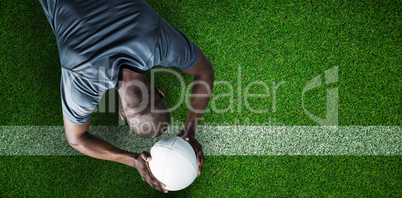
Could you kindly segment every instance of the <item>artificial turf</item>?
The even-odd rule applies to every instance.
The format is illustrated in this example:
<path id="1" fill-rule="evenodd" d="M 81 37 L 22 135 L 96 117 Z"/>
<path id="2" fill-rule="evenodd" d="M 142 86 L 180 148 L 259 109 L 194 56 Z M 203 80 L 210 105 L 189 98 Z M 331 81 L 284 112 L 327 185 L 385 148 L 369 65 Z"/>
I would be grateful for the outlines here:
<path id="1" fill-rule="evenodd" d="M 202 175 L 196 179 L 194 183 L 185 190 L 164 194 L 152 189 L 148 184 L 142 181 L 137 171 L 127 166 L 107 161 L 101 161 L 87 157 L 31 156 L 27 157 L 9 156 L 0 159 L 1 177 L 2 197 L 36 196 L 57 197 L 147 197 L 239 197 L 243 196 L 254 197 L 278 196 L 283 197 L 293 196 L 320 197 L 398 197 L 402 195 L 400 190 L 402 186 L 400 180 L 402 158 L 387 156 L 382 157 L 372 156 L 206 156 L 206 163 Z"/>
<path id="2" fill-rule="evenodd" d="M 339 87 L 339 124 L 344 126 L 355 125 L 400 125 L 400 94 L 402 41 L 401 3 L 397 1 L 318 2 L 262 1 L 235 2 L 229 1 L 172 1 L 166 2 L 148 1 L 162 17 L 181 30 L 203 50 L 213 64 L 216 74 L 216 82 L 227 82 L 216 85 L 209 107 L 210 111 L 204 118 L 204 123 L 216 123 L 224 125 L 232 125 L 247 118 L 261 124 L 269 117 L 273 117 L 287 125 L 316 125 L 305 115 L 301 104 L 302 90 L 309 80 L 333 67 L 339 67 L 339 79 L 338 83 L 323 86 L 306 95 L 306 108 L 323 118 L 325 111 L 325 88 Z M 62 125 L 62 119 L 59 88 L 60 76 L 60 65 L 57 46 L 55 38 L 38 1 L 1 1 L 1 74 L 1 87 L 2 99 L 0 103 L 1 115 L 0 125 Z M 167 94 L 166 101 L 170 107 L 176 105 L 182 89 L 175 77 L 170 74 L 157 73 L 154 84 Z M 254 113 L 246 108 L 244 95 L 247 87 L 254 81 L 261 81 L 269 86 L 269 97 L 248 99 L 251 108 L 259 110 L 268 109 L 264 114 Z M 94 113 L 92 125 L 117 125 L 117 113 Z M 185 103 L 171 113 L 176 120 L 185 120 L 188 109 Z M 272 109 L 273 83 L 284 82 L 276 91 L 276 111 Z M 249 92 L 256 94 L 267 93 L 261 85 L 249 86 Z M 191 82 L 191 78 L 182 73 L 187 87 Z M 233 88 L 233 97 L 221 95 L 229 92 Z M 241 81 L 239 85 L 239 66 Z M 228 109 L 223 113 L 216 111 Z M 212 110 L 212 104 L 217 108 Z"/>
<path id="3" fill-rule="evenodd" d="M 149 4 L 165 19 L 182 31 L 201 48 L 213 64 L 216 74 L 216 82 L 224 81 L 228 84 L 217 84 L 202 123 L 206 125 L 266 125 L 270 118 L 283 125 L 318 125 L 304 113 L 301 102 L 302 90 L 311 79 L 321 74 L 323 80 L 325 71 L 334 67 L 339 67 L 339 78 L 337 83 L 322 86 L 306 94 L 305 107 L 317 116 L 325 117 L 326 89 L 337 87 L 339 91 L 339 126 L 366 125 L 401 126 L 401 83 L 402 3 L 398 1 L 214 1 L 165 1 L 147 0 Z M 203 175 L 188 189 L 168 195 L 189 196 L 234 196 L 249 195 L 264 196 L 268 195 L 287 196 L 337 196 L 401 197 L 401 156 L 208 156 Z M 33 125 L 37 126 L 62 125 L 62 119 L 59 84 L 60 80 L 60 65 L 56 40 L 38 1 L 25 0 L 11 1 L 0 0 L 0 121 L 0 125 Z M 114 163 L 92 159 L 88 157 L 48 156 L 0 156 L 0 196 L 65 196 L 69 197 L 92 196 L 105 196 L 160 195 L 140 179 L 136 170 Z M 182 87 L 178 86 L 178 80 L 167 74 L 157 74 L 154 84 L 168 95 L 166 101 L 169 106 L 175 106 Z M 268 109 L 265 113 L 254 113 L 247 108 L 244 97 L 244 90 L 254 81 L 261 81 L 269 86 L 271 97 L 249 98 L 251 109 Z M 118 113 L 109 111 L 92 115 L 92 125 L 118 125 Z M 173 119 L 183 123 L 189 109 L 183 103 L 178 109 L 171 112 Z M 265 89 L 257 84 L 249 87 L 249 93 L 266 94 Z M 285 83 L 277 88 L 275 109 L 273 103 L 273 83 L 277 84 Z M 187 87 L 191 82 L 191 78 L 176 70 L 184 76 Z M 233 87 L 233 97 L 222 95 L 230 92 Z M 224 113 L 216 111 L 228 109 Z"/>

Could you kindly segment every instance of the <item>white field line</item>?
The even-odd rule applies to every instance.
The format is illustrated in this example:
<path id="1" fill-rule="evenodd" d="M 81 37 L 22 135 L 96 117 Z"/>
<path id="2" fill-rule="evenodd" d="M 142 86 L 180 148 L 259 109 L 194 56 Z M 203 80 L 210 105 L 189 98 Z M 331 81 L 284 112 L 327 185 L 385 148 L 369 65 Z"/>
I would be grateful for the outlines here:
<path id="1" fill-rule="evenodd" d="M 204 155 L 402 155 L 402 132 L 400 126 L 348 126 L 330 127 L 308 126 L 199 126 L 196 137 L 203 146 Z M 61 126 L 0 126 L 0 155 L 81 155 L 80 153 L 69 146 L 64 134 L 64 128 Z M 152 139 L 144 139 L 137 136 L 129 130 L 129 126 L 91 126 L 90 132 L 102 138 L 119 147 L 129 151 L 136 152 L 149 151 L 153 144 L 162 138 L 175 135 L 181 129 L 177 126 L 171 126 L 166 133 L 159 137 Z"/>

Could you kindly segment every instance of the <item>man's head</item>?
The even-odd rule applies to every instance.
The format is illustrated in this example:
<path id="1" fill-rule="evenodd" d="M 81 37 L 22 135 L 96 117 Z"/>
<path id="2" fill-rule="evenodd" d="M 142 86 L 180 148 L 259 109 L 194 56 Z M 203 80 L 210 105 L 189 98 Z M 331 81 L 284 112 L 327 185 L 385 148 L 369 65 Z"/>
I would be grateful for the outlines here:
<path id="1" fill-rule="evenodd" d="M 152 86 L 144 74 L 140 74 L 123 68 L 123 83 L 119 90 L 119 94 L 121 99 L 120 111 L 120 115 L 123 120 L 126 120 L 132 130 L 141 137 L 148 138 L 156 137 L 162 134 L 167 128 L 170 122 L 170 115 L 166 104 L 163 99 L 164 95 L 157 89 Z"/>

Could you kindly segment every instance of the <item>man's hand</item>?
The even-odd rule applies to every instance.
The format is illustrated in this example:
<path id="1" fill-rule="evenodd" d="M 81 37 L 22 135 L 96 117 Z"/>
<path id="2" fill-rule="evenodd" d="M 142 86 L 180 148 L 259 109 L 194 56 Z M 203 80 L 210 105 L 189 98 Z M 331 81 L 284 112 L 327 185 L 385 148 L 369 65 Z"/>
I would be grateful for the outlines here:
<path id="1" fill-rule="evenodd" d="M 166 185 L 161 182 L 154 177 L 150 170 L 149 165 L 149 161 L 153 160 L 152 159 L 151 155 L 147 152 L 143 152 L 134 158 L 135 162 L 135 168 L 137 169 L 141 176 L 143 180 L 147 182 L 151 187 L 162 192 L 167 193 L 168 193 L 168 190 L 164 189 L 166 188 Z"/>
<path id="2" fill-rule="evenodd" d="M 178 134 L 178 136 L 183 138 L 186 141 L 192 146 L 196 154 L 197 163 L 198 167 L 199 165 L 198 172 L 197 176 L 200 176 L 201 173 L 203 168 L 204 162 L 205 161 L 204 154 L 202 150 L 202 145 L 197 141 L 193 135 L 189 135 L 184 132 L 184 130 Z"/>
<path id="3" fill-rule="evenodd" d="M 64 117 L 64 124 L 66 132 L 66 136 L 71 146 L 73 147 L 82 153 L 89 156 L 100 159 L 113 161 L 128 165 L 137 169 L 141 176 L 143 180 L 150 184 L 154 188 L 162 192 L 168 192 L 165 188 L 166 186 L 155 178 L 151 172 L 149 168 L 148 162 L 152 159 L 148 152 L 138 153 L 133 153 L 123 150 L 112 145 L 104 140 L 89 133 L 87 131 L 90 125 L 90 121 L 82 125 L 77 125 L 71 122 Z"/>
<path id="4" fill-rule="evenodd" d="M 196 154 L 197 160 L 197 165 L 199 166 L 198 175 L 199 176 L 203 168 L 204 162 L 204 155 L 201 144 L 195 139 L 195 133 L 199 122 L 207 106 L 212 93 L 213 86 L 214 80 L 214 70 L 211 63 L 203 53 L 199 49 L 199 59 L 195 66 L 188 70 L 182 70 L 186 73 L 193 76 L 193 81 L 191 93 L 191 99 L 189 112 L 186 121 L 184 129 L 177 136 L 181 137 L 190 144 L 193 148 Z"/>

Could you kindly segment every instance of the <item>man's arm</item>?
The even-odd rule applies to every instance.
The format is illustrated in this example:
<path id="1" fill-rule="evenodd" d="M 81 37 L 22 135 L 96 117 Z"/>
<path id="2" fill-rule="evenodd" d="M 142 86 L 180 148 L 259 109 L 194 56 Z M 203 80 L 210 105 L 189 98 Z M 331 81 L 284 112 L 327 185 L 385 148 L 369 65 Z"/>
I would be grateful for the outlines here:
<path id="1" fill-rule="evenodd" d="M 212 92 L 214 80 L 214 70 L 211 63 L 203 53 L 199 49 L 199 59 L 196 65 L 192 68 L 188 70 L 182 70 L 186 73 L 193 76 L 193 83 L 191 93 L 190 109 L 187 117 L 184 129 L 178 135 L 182 137 L 192 145 L 197 155 L 197 163 L 199 167 L 198 175 L 200 175 L 203 167 L 204 161 L 204 155 L 201 146 L 195 138 L 195 133 L 199 122 L 208 104 Z"/>
<path id="2" fill-rule="evenodd" d="M 148 163 L 151 159 L 150 154 L 146 152 L 142 153 L 133 153 L 123 150 L 112 145 L 104 140 L 97 137 L 89 133 L 88 130 L 90 126 L 90 121 L 81 125 L 78 125 L 71 122 L 63 115 L 64 123 L 65 130 L 67 139 L 70 145 L 77 150 L 82 153 L 88 156 L 104 160 L 114 161 L 136 168 L 139 172 L 143 180 L 147 182 L 154 188 L 163 192 L 168 192 L 164 188 L 164 184 L 160 183 L 151 173 L 149 168 Z"/>
<path id="3" fill-rule="evenodd" d="M 190 135 L 194 135 L 199 121 L 205 110 L 208 104 L 212 92 L 214 80 L 214 70 L 211 63 L 203 53 L 199 49 L 199 59 L 196 65 L 192 68 L 188 70 L 182 70 L 186 73 L 193 76 L 193 83 L 191 93 L 191 99 L 189 112 L 186 120 L 185 129 Z"/>

